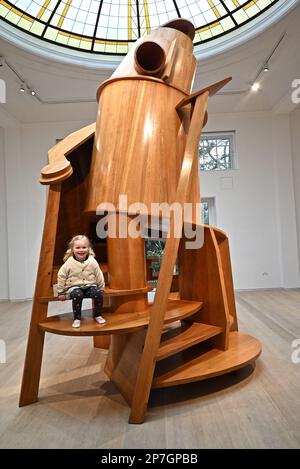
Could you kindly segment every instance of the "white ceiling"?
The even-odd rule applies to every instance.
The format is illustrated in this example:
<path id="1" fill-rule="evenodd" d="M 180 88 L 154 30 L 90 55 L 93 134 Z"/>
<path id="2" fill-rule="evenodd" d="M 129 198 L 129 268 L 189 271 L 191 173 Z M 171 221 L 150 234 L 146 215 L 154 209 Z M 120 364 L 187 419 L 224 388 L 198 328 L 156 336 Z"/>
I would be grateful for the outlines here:
<path id="1" fill-rule="evenodd" d="M 299 52 L 300 40 L 300 3 L 278 23 L 274 24 L 267 30 L 246 43 L 212 58 L 199 61 L 193 91 L 231 75 L 233 79 L 222 92 L 210 100 L 209 111 L 214 113 L 229 112 L 270 111 L 281 113 L 291 112 L 296 106 L 291 99 L 293 80 L 300 79 L 300 56 Z M 25 123 L 73 120 L 95 120 L 97 106 L 95 96 L 99 84 L 110 76 L 113 70 L 90 69 L 73 65 L 66 65 L 46 59 L 17 48 L 0 39 L 0 54 L 38 94 L 42 102 L 31 96 L 19 92 L 20 81 L 12 71 L 5 65 L 0 68 L 0 78 L 5 80 L 7 89 L 6 104 L 0 104 L 0 126 L 11 126 L 17 121 Z M 261 88 L 257 93 L 250 91 L 251 84 L 283 35 L 283 39 L 269 61 L 270 72 L 266 73 L 262 72 L 260 78 Z"/>

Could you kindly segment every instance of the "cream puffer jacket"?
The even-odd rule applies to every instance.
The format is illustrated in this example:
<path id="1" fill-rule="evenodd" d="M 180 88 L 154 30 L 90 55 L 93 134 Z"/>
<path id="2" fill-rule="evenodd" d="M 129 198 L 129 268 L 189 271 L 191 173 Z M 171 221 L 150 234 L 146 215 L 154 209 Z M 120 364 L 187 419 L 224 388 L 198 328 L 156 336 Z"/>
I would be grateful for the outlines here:
<path id="1" fill-rule="evenodd" d="M 63 264 L 58 273 L 58 283 L 57 288 L 58 294 L 66 293 L 69 289 L 75 286 L 79 286 L 96 285 L 102 290 L 104 290 L 105 284 L 103 274 L 100 268 L 98 263 L 93 256 L 90 255 L 86 260 L 82 262 L 76 260 L 73 256 L 68 258 L 66 262 Z"/>

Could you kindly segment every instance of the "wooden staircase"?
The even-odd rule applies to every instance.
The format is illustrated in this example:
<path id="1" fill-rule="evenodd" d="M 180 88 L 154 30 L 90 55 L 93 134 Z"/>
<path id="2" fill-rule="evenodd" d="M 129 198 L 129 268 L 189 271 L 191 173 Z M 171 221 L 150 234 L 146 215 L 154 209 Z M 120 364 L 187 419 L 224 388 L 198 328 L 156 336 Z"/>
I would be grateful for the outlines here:
<path id="1" fill-rule="evenodd" d="M 182 351 L 206 340 L 222 333 L 222 328 L 217 326 L 208 325 L 202 323 L 194 322 L 187 324 L 181 324 L 178 328 L 164 334 L 161 341 L 158 351 L 155 358 L 157 362 L 166 359 L 166 358 Z"/>
<path id="2" fill-rule="evenodd" d="M 185 384 L 210 378 L 234 371 L 255 361 L 261 353 L 261 346 L 259 342 L 251 336 L 236 331 L 229 334 L 229 348 L 225 351 L 215 348 L 209 343 L 203 343 L 180 354 L 173 355 L 171 360 L 162 361 L 160 365 L 156 367 L 154 377 L 152 384 L 152 388 L 158 388 L 167 387 Z"/>

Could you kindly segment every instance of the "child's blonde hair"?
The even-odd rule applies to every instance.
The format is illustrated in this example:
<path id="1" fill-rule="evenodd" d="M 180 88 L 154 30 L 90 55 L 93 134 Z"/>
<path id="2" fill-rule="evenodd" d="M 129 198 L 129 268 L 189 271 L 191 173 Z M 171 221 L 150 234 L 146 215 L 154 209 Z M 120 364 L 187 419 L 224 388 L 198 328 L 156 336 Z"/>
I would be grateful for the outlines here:
<path id="1" fill-rule="evenodd" d="M 91 243 L 88 237 L 84 235 L 75 235 L 77 236 L 73 236 L 73 237 L 68 244 L 68 248 L 64 255 L 63 260 L 63 262 L 66 262 L 68 258 L 72 256 L 73 255 L 73 251 L 74 243 L 77 241 L 85 239 L 87 241 L 89 249 L 89 255 L 91 255 L 95 257 L 95 254 L 92 248 Z"/>

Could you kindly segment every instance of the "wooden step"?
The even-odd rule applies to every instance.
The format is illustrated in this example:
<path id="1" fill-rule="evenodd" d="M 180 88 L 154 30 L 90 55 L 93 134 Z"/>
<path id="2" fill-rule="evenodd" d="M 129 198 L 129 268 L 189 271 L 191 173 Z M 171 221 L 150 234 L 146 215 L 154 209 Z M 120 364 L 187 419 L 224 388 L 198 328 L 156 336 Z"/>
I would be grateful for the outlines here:
<path id="1" fill-rule="evenodd" d="M 160 346 L 156 357 L 156 361 L 159 361 L 197 344 L 219 334 L 223 331 L 222 327 L 214 326 L 201 323 L 193 322 L 195 323 L 188 324 L 172 330 L 168 332 L 163 336 L 163 340 Z"/>
<path id="2" fill-rule="evenodd" d="M 167 387 L 206 379 L 236 370 L 252 362 L 257 359 L 261 352 L 261 343 L 253 337 L 246 334 L 234 331 L 229 333 L 229 348 L 225 351 L 213 348 L 206 343 L 202 343 L 197 345 L 191 349 L 186 350 L 170 357 L 163 361 L 158 363 L 156 367 L 154 379 L 152 385 L 153 388 Z"/>
<path id="3" fill-rule="evenodd" d="M 148 327 L 152 306 L 150 305 L 148 309 L 142 312 L 122 313 L 114 313 L 104 312 L 103 316 L 106 320 L 105 324 L 100 326 L 93 320 L 91 311 L 84 311 L 82 317 L 81 327 L 77 329 L 72 328 L 73 317 L 72 313 L 57 315 L 48 317 L 46 321 L 39 324 L 40 329 L 56 334 L 74 336 L 92 336 L 105 335 L 134 332 Z M 189 317 L 201 309 L 203 304 L 202 302 L 177 300 L 168 300 L 167 309 L 164 320 L 165 324 Z"/>
<path id="4" fill-rule="evenodd" d="M 144 288 L 122 290 L 118 289 L 113 289 L 106 287 L 105 286 L 104 295 L 109 297 L 114 296 L 122 296 L 135 295 L 143 293 L 146 293 L 153 290 L 153 285 L 148 285 L 150 286 L 142 287 Z M 45 303 L 55 301 L 59 301 L 59 300 L 58 296 L 50 296 L 46 297 L 40 297 L 38 301 L 40 302 L 38 303 Z"/>

